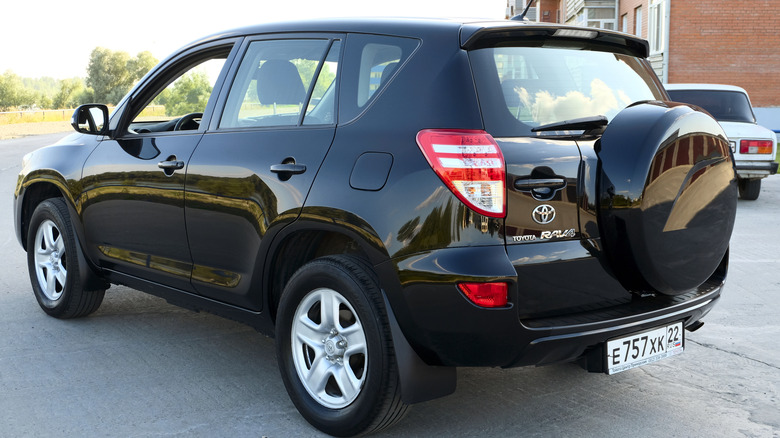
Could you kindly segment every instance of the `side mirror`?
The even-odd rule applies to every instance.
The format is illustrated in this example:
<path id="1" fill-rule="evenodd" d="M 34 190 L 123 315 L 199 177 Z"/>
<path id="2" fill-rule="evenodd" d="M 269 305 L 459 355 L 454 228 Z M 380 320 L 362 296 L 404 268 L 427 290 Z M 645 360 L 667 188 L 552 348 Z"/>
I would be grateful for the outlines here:
<path id="1" fill-rule="evenodd" d="M 106 105 L 100 104 L 86 104 L 78 107 L 74 112 L 71 120 L 71 124 L 76 131 L 81 133 L 99 135 L 106 135 L 108 132 L 108 109 Z"/>

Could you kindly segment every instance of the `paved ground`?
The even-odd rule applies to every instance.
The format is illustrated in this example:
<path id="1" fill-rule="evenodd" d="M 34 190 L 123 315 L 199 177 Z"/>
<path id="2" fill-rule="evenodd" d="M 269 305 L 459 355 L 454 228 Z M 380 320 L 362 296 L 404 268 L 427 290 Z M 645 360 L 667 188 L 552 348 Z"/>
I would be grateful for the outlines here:
<path id="1" fill-rule="evenodd" d="M 244 326 L 214 316 L 181 310 L 153 297 L 122 287 L 112 287 L 99 311 L 89 318 L 64 322 L 46 316 L 37 306 L 30 289 L 24 254 L 12 233 L 11 196 L 23 153 L 57 138 L 63 134 L 0 141 L 0 205 L 6 213 L 0 215 L 0 249 L 4 262 L 0 267 L 0 437 L 35 436 L 174 436 L 289 437 L 322 436 L 300 417 L 286 395 L 277 370 L 272 341 Z M 406 437 L 426 436 L 631 437 L 780 437 L 780 235 L 780 175 L 766 180 L 758 201 L 740 202 L 736 227 L 732 241 L 731 270 L 726 293 L 701 330 L 688 334 L 687 350 L 683 355 L 614 376 L 589 374 L 572 365 L 514 369 L 459 369 L 458 391 L 452 396 L 415 406 L 403 422 L 381 436 Z"/>

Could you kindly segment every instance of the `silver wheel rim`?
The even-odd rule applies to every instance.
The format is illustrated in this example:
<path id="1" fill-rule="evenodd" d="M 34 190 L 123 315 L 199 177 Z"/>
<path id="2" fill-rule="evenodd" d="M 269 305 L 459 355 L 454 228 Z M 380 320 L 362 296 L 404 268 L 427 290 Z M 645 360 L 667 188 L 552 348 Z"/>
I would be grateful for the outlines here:
<path id="1" fill-rule="evenodd" d="M 368 362 L 368 349 L 363 327 L 352 306 L 342 295 L 332 289 L 322 288 L 308 293 L 297 307 L 293 321 L 291 333 L 293 362 L 300 381 L 309 394 L 319 403 L 327 408 L 338 409 L 348 406 L 357 398 L 364 384 Z"/>
<path id="2" fill-rule="evenodd" d="M 55 301 L 61 297 L 67 280 L 67 263 L 64 238 L 54 222 L 47 219 L 41 223 L 36 232 L 34 255 L 36 277 L 41 290 L 47 299 Z"/>

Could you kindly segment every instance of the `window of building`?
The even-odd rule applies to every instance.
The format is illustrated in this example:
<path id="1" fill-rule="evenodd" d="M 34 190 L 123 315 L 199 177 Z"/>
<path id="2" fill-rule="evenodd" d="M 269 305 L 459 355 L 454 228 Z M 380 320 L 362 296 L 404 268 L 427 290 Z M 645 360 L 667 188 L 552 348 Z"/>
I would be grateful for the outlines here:
<path id="1" fill-rule="evenodd" d="M 623 14 L 621 18 L 621 31 L 627 33 L 628 31 L 628 14 Z"/>
<path id="2" fill-rule="evenodd" d="M 664 51 L 664 44 L 666 20 L 665 10 L 666 4 L 666 0 L 651 0 L 649 8 L 649 13 L 648 36 L 650 47 L 650 53 L 659 53 Z"/>
<path id="3" fill-rule="evenodd" d="M 637 36 L 642 37 L 642 6 L 635 8 L 634 21 L 634 34 Z"/>
<path id="4" fill-rule="evenodd" d="M 584 14 L 587 18 L 587 26 L 591 27 L 614 30 L 616 26 L 616 19 L 614 7 L 587 7 L 583 9 Z"/>

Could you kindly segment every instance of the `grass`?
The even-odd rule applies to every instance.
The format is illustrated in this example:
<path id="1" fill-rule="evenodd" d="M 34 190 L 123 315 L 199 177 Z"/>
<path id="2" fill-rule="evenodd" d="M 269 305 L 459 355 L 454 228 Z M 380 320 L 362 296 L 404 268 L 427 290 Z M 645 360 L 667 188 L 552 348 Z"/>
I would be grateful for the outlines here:
<path id="1" fill-rule="evenodd" d="M 54 122 L 65 121 L 69 122 L 75 109 L 59 109 L 57 110 L 18 111 L 0 113 L 0 125 L 7 125 L 25 123 Z M 165 110 L 164 106 L 158 105 L 149 105 L 138 117 L 158 117 L 165 114 Z M 109 112 L 113 111 L 114 107 L 109 107 Z"/>
<path id="2" fill-rule="evenodd" d="M 69 121 L 73 113 L 74 109 L 62 109 L 62 110 L 30 111 L 21 111 L 0 113 L 0 125 L 27 123 L 65 121 Z"/>

